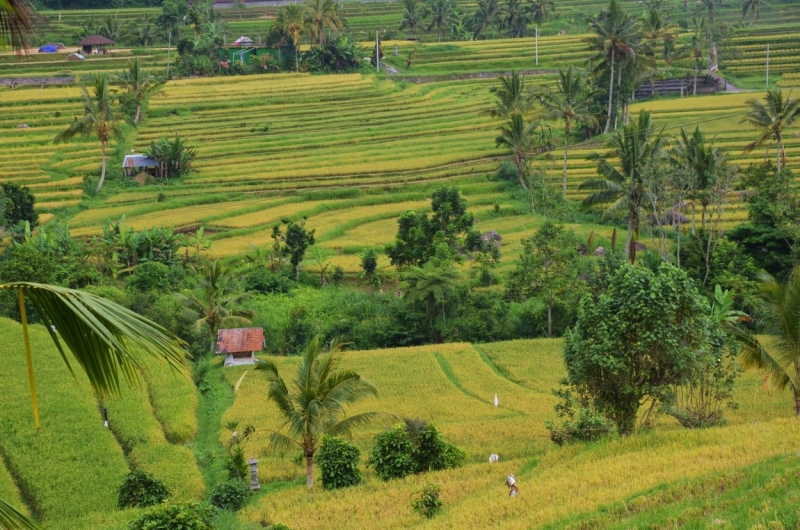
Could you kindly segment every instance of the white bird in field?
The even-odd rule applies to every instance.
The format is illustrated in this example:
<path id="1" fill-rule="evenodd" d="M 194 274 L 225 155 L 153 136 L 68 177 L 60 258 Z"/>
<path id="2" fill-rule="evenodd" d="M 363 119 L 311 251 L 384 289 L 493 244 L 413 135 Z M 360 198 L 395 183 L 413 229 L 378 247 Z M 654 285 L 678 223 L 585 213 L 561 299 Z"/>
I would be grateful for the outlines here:
<path id="1" fill-rule="evenodd" d="M 495 407 L 499 407 L 499 401 L 498 396 L 499 395 L 495 394 L 494 399 L 494 405 Z"/>

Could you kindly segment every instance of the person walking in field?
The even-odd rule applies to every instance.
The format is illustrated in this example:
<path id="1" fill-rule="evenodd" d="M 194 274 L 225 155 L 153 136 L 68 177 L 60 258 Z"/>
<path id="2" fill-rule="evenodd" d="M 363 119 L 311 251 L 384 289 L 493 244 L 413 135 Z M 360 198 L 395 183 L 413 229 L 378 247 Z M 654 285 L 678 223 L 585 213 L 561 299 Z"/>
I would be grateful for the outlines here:
<path id="1" fill-rule="evenodd" d="M 516 480 L 513 474 L 510 474 L 507 478 L 506 484 L 510 489 L 509 493 L 510 497 L 517 497 L 519 490 L 517 485 Z"/>

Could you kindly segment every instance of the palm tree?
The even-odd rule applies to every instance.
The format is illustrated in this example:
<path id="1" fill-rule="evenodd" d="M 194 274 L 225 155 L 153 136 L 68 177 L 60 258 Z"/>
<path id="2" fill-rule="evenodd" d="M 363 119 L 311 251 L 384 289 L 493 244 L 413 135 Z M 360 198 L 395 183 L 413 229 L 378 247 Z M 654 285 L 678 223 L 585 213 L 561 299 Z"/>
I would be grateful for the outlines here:
<path id="1" fill-rule="evenodd" d="M 119 80 L 126 90 L 125 98 L 130 105 L 135 107 L 133 124 L 138 124 L 141 117 L 141 106 L 165 86 L 166 82 L 158 79 L 141 68 L 139 59 L 137 58 L 128 62 L 128 70 L 118 75 Z"/>
<path id="2" fill-rule="evenodd" d="M 743 20 L 749 15 L 758 21 L 760 9 L 763 7 L 768 7 L 769 5 L 766 0 L 743 0 L 741 5 L 742 11 L 742 16 Z"/>
<path id="3" fill-rule="evenodd" d="M 398 29 L 403 30 L 408 29 L 413 37 L 417 28 L 417 27 L 421 25 L 425 17 L 426 11 L 418 0 L 403 0 L 403 18 Z"/>
<path id="4" fill-rule="evenodd" d="M 707 10 L 708 15 L 709 19 L 713 21 L 717 6 L 717 0 L 697 0 L 698 7 L 697 11 L 698 13 L 703 10 Z"/>
<path id="5" fill-rule="evenodd" d="M 484 36 L 490 27 L 496 28 L 499 24 L 501 11 L 499 0 L 479 0 L 477 8 L 472 20 L 472 28 L 475 34 L 476 38 L 480 36 Z"/>
<path id="6" fill-rule="evenodd" d="M 664 156 L 666 141 L 662 131 L 655 135 L 651 116 L 648 111 L 642 110 L 637 121 L 625 126 L 621 132 L 617 131 L 605 146 L 611 150 L 604 155 L 592 153 L 587 159 L 598 161 L 597 172 L 602 177 L 589 179 L 580 184 L 579 189 L 597 190 L 583 200 L 583 208 L 587 209 L 599 204 L 611 203 L 607 210 L 610 213 L 626 211 L 628 224 L 625 249 L 626 256 L 629 256 L 630 248 L 633 237 L 638 234 L 642 209 L 646 199 L 646 188 L 644 183 L 643 172 L 647 164 Z M 618 160 L 619 167 L 614 167 L 607 159 Z"/>
<path id="7" fill-rule="evenodd" d="M 657 51 L 660 43 L 663 50 L 669 50 L 667 55 L 671 54 L 674 49 L 675 33 L 676 25 L 668 23 L 668 14 L 661 10 L 660 6 L 656 5 L 650 5 L 641 18 L 641 24 L 642 36 L 644 40 L 644 52 L 647 57 L 649 62 L 653 65 L 652 74 L 650 78 L 651 86 L 651 90 L 655 96 L 654 79 L 658 74 L 658 70 L 656 66 L 656 59 Z"/>
<path id="8" fill-rule="evenodd" d="M 109 14 L 101 25 L 99 30 L 99 34 L 115 42 L 121 40 L 122 34 L 122 29 L 116 16 Z"/>
<path id="9" fill-rule="evenodd" d="M 521 0 L 506 0 L 503 10 L 503 17 L 501 22 L 503 26 L 507 28 L 510 36 L 520 38 L 526 34 L 528 24 L 530 23 L 530 17 Z"/>
<path id="10" fill-rule="evenodd" d="M 696 95 L 697 83 L 697 79 L 700 68 L 701 61 L 710 50 L 711 42 L 709 35 L 705 17 L 699 19 L 693 18 L 694 31 L 691 37 L 690 44 L 688 50 L 689 55 L 694 58 L 695 62 L 694 71 L 694 81 L 693 94 Z"/>
<path id="11" fill-rule="evenodd" d="M 550 20 L 551 16 L 551 11 L 555 9 L 555 4 L 553 0 L 533 0 L 530 6 L 530 10 L 533 21 L 536 25 L 535 30 L 535 63 L 538 67 L 539 62 L 538 49 L 538 40 L 540 25 L 544 22 Z"/>
<path id="12" fill-rule="evenodd" d="M 427 27 L 427 32 L 436 27 L 438 31 L 438 41 L 441 42 L 444 32 L 449 28 L 453 18 L 453 13 L 454 5 L 452 0 L 431 0 L 424 11 L 424 18 L 431 17 L 431 21 Z"/>
<path id="13" fill-rule="evenodd" d="M 749 124 L 761 130 L 759 137 L 744 148 L 746 153 L 764 144 L 771 139 L 776 140 L 777 156 L 776 166 L 782 169 L 786 167 L 786 154 L 783 139 L 784 130 L 792 126 L 800 117 L 800 101 L 793 99 L 790 91 L 785 100 L 781 89 L 767 90 L 765 103 L 753 98 L 745 102 L 749 110 L 741 121 Z"/>
<path id="14" fill-rule="evenodd" d="M 184 305 L 184 314 L 187 319 L 194 320 L 196 328 L 200 329 L 204 324 L 208 328 L 212 351 L 215 343 L 217 332 L 220 326 L 243 321 L 250 322 L 255 315 L 252 310 L 233 308 L 248 296 L 249 292 L 242 293 L 236 292 L 235 277 L 234 272 L 218 261 L 206 262 L 199 270 L 192 270 L 201 277 L 196 289 L 185 294 L 177 293 L 174 297 Z"/>
<path id="15" fill-rule="evenodd" d="M 120 114 L 114 104 L 116 99 L 111 90 L 107 76 L 98 74 L 94 78 L 93 96 L 85 87 L 81 87 L 84 110 L 84 116 L 80 121 L 77 117 L 68 129 L 58 134 L 55 139 L 56 144 L 74 139 L 79 136 L 86 137 L 93 136 L 97 137 L 101 145 L 101 177 L 97 187 L 97 191 L 101 190 L 105 178 L 107 162 L 106 151 L 109 141 L 113 138 L 121 141 L 122 135 L 120 127 Z"/>
<path id="16" fill-rule="evenodd" d="M 144 355 L 165 361 L 173 368 L 184 373 L 189 373 L 181 341 L 164 328 L 133 312 L 114 303 L 87 292 L 48 285 L 25 282 L 14 282 L 0 285 L 0 289 L 16 290 L 21 317 L 23 339 L 36 429 L 40 428 L 38 403 L 29 337 L 25 298 L 33 305 L 68 367 L 72 370 L 72 361 L 76 363 L 86 375 L 95 393 L 100 396 L 120 395 L 122 379 L 132 387 L 139 382 L 140 355 Z M 4 502 L 0 500 L 0 527 L 9 529 L 42 530 L 40 526 Z"/>
<path id="17" fill-rule="evenodd" d="M 500 84 L 490 88 L 490 92 L 496 96 L 495 107 L 481 111 L 481 114 L 488 115 L 494 118 L 508 118 L 514 114 L 525 115 L 531 110 L 534 100 L 530 91 L 526 89 L 525 82 L 525 74 L 521 75 L 515 71 L 512 71 L 510 76 L 500 75 L 499 80 Z"/>
<path id="18" fill-rule="evenodd" d="M 551 91 L 546 93 L 543 103 L 547 110 L 546 118 L 564 120 L 564 148 L 562 188 L 563 198 L 567 199 L 567 175 L 568 143 L 573 124 L 577 122 L 592 125 L 597 123 L 597 117 L 588 110 L 592 102 L 592 93 L 587 93 L 581 77 L 575 73 L 571 65 L 566 73 L 560 70 L 555 92 Z"/>
<path id="19" fill-rule="evenodd" d="M 337 338 L 332 341 L 326 351 L 321 347 L 319 337 L 315 337 L 309 344 L 297 369 L 297 374 L 290 388 L 281 376 L 277 366 L 272 360 L 257 360 L 255 370 L 264 373 L 269 383 L 268 397 L 278 408 L 284 427 L 288 428 L 288 434 L 272 431 L 269 447 L 276 449 L 300 447 L 306 460 L 307 488 L 313 488 L 313 458 L 323 435 L 350 435 L 354 428 L 369 424 L 385 414 L 374 412 L 368 412 L 345 417 L 344 407 L 358 402 L 370 396 L 378 396 L 376 387 L 355 372 L 339 368 L 345 343 Z"/>
<path id="20" fill-rule="evenodd" d="M 295 54 L 296 71 L 299 71 L 299 48 L 302 35 L 307 30 L 307 21 L 302 7 L 297 4 L 289 4 L 279 9 L 276 18 L 276 24 L 287 34 L 291 36 Z"/>
<path id="21" fill-rule="evenodd" d="M 800 268 L 796 268 L 783 285 L 766 273 L 761 273 L 757 296 L 762 300 L 764 333 L 758 335 L 752 334 L 740 328 L 736 328 L 735 335 L 743 347 L 741 360 L 746 368 L 754 367 L 765 370 L 768 379 L 775 388 L 781 390 L 787 387 L 791 388 L 794 396 L 796 416 L 800 416 Z"/>
<path id="22" fill-rule="evenodd" d="M 0 3 L 0 46 L 10 45 L 12 49 L 20 51 L 27 49 L 30 45 L 31 33 L 30 14 L 31 10 L 28 4 L 25 0 L 2 0 Z"/>
<path id="23" fill-rule="evenodd" d="M 337 35 L 339 30 L 345 26 L 345 22 L 339 11 L 336 3 L 332 0 L 307 0 L 305 5 L 306 13 L 308 20 L 308 26 L 312 28 L 317 39 L 317 45 L 321 47 L 325 41 L 325 36 L 324 31 L 327 27 Z"/>
<path id="24" fill-rule="evenodd" d="M 506 124 L 500 128 L 501 134 L 496 137 L 496 147 L 505 146 L 510 153 L 512 159 L 517 167 L 519 181 L 524 190 L 528 189 L 525 178 L 528 158 L 533 150 L 536 136 L 536 129 L 540 124 L 537 122 L 532 122 L 526 125 L 523 115 L 514 113 Z"/>
<path id="25" fill-rule="evenodd" d="M 606 17 L 601 21 L 593 19 L 587 19 L 590 29 L 595 35 L 587 38 L 586 41 L 589 45 L 588 50 L 598 52 L 594 59 L 598 64 L 598 69 L 608 66 L 609 70 L 609 88 L 607 118 L 604 133 L 608 133 L 610 128 L 612 109 L 615 63 L 617 58 L 627 58 L 635 61 L 636 57 L 635 47 L 639 34 L 638 20 L 633 18 L 623 11 L 617 0 L 611 0 Z"/>
<path id="26" fill-rule="evenodd" d="M 442 309 L 443 325 L 446 325 L 445 307 L 446 301 L 457 289 L 459 276 L 458 271 L 448 263 L 437 266 L 429 261 L 422 267 L 413 266 L 405 273 L 401 288 L 410 299 L 425 303 L 429 319 L 433 324 L 436 304 L 440 304 Z"/>
<path id="27" fill-rule="evenodd" d="M 692 197 L 699 200 L 701 204 L 701 227 L 705 228 L 706 211 L 710 201 L 708 193 L 718 168 L 724 161 L 724 157 L 721 151 L 713 147 L 714 139 L 706 144 L 705 135 L 699 125 L 695 127 L 694 133 L 689 134 L 683 126 L 670 153 L 672 159 L 675 164 L 689 171 L 692 177 L 691 192 Z M 692 233 L 695 233 L 693 211 L 692 220 Z"/>

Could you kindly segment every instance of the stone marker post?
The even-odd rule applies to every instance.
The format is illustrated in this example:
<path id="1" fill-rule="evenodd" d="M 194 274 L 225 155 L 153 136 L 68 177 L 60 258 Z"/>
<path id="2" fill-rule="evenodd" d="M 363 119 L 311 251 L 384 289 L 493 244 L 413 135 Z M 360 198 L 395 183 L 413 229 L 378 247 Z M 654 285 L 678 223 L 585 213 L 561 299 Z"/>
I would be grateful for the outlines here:
<path id="1" fill-rule="evenodd" d="M 250 468 L 250 476 L 251 478 L 250 489 L 254 491 L 260 491 L 260 485 L 258 479 L 258 470 L 257 466 L 258 460 L 253 458 L 247 462 Z"/>

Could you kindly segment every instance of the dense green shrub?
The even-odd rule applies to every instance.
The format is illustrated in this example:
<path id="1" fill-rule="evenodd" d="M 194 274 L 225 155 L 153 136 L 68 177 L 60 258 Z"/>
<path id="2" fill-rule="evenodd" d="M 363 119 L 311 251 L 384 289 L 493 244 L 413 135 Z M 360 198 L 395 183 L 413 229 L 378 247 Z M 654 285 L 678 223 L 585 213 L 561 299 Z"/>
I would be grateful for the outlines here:
<path id="1" fill-rule="evenodd" d="M 405 477 L 414 473 L 416 469 L 414 458 L 414 445 L 404 425 L 400 424 L 391 429 L 383 432 L 375 436 L 371 453 L 367 464 L 374 468 L 379 478 L 386 480 Z"/>
<path id="2" fill-rule="evenodd" d="M 142 292 L 156 291 L 157 292 L 165 292 L 171 288 L 170 269 L 166 265 L 154 261 L 143 263 L 137 267 L 135 273 L 126 279 L 127 286 Z"/>
<path id="3" fill-rule="evenodd" d="M 251 493 L 249 486 L 241 480 L 231 480 L 217 485 L 212 490 L 209 500 L 215 506 L 219 508 L 235 512 L 242 508 L 246 503 Z"/>
<path id="4" fill-rule="evenodd" d="M 353 444 L 341 438 L 323 435 L 321 447 L 315 456 L 316 462 L 320 467 L 322 484 L 325 489 L 336 489 L 359 484 L 362 480 L 362 476 L 358 467 L 360 459 L 360 450 Z"/>
<path id="5" fill-rule="evenodd" d="M 119 489 L 119 498 L 118 505 L 120 509 L 135 507 L 147 507 L 156 505 L 162 503 L 169 497 L 170 493 L 168 489 L 161 480 L 148 473 L 139 470 L 135 470 L 127 475 Z"/>
<path id="6" fill-rule="evenodd" d="M 0 190 L 4 204 L 3 214 L 0 218 L 0 226 L 11 226 L 15 225 L 21 221 L 28 221 L 31 229 L 35 228 L 39 222 L 39 218 L 34 208 L 35 198 L 28 187 L 9 183 L 5 184 L 0 184 Z"/>
<path id="7" fill-rule="evenodd" d="M 178 504 L 163 504 L 150 509 L 129 525 L 129 530 L 213 530 L 213 521 L 218 510 L 210 505 L 193 501 L 189 501 Z"/>
<path id="8" fill-rule="evenodd" d="M 440 492 L 440 488 L 437 484 L 428 483 L 419 490 L 415 492 L 410 503 L 413 511 L 418 514 L 427 518 L 432 518 L 441 510 L 442 502 L 439 497 Z"/>
<path id="9" fill-rule="evenodd" d="M 465 463 L 466 455 L 462 450 L 451 444 L 445 441 L 438 429 L 433 423 L 425 423 L 415 443 L 414 459 L 417 472 L 434 471 L 459 467 Z M 411 430 L 408 427 L 407 421 L 407 430 Z"/>
<path id="10" fill-rule="evenodd" d="M 248 272 L 244 279 L 246 290 L 266 294 L 282 294 L 289 293 L 294 285 L 294 281 L 283 272 L 274 273 L 265 267 L 257 267 Z"/>
<path id="11" fill-rule="evenodd" d="M 558 445 L 564 445 L 576 442 L 593 442 L 615 434 L 616 430 L 615 424 L 611 421 L 587 408 L 581 408 L 577 414 L 577 417 L 571 416 L 563 422 L 560 426 L 556 426 L 552 421 L 547 421 L 546 426 L 550 433 L 550 437 L 553 442 Z"/>

